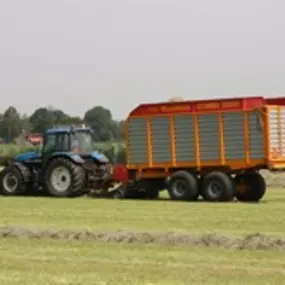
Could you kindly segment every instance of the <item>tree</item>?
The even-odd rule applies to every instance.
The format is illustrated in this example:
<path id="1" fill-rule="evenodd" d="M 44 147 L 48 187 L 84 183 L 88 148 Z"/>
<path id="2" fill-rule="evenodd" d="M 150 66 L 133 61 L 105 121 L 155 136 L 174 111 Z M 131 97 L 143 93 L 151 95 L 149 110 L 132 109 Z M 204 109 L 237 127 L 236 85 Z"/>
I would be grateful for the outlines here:
<path id="1" fill-rule="evenodd" d="M 122 121 L 113 121 L 112 128 L 112 130 L 113 138 L 117 140 L 123 140 L 125 136 L 124 127 L 124 123 L 126 122 Z"/>
<path id="2" fill-rule="evenodd" d="M 44 107 L 43 107 L 36 109 L 32 115 L 30 117 L 30 121 L 33 127 L 32 126 L 32 131 L 38 133 L 44 133 L 46 129 L 51 127 L 53 124 L 53 114 L 51 111 Z"/>
<path id="3" fill-rule="evenodd" d="M 22 124 L 20 115 L 16 109 L 15 107 L 10 106 L 4 113 L 1 119 L 0 128 L 0 136 L 4 138 L 7 142 L 12 142 L 14 138 L 18 137 L 20 134 L 22 130 Z"/>
<path id="4" fill-rule="evenodd" d="M 26 132 L 30 132 L 32 129 L 32 124 L 31 124 L 29 116 L 26 114 L 24 114 L 21 118 L 21 120 L 22 130 Z"/>
<path id="5" fill-rule="evenodd" d="M 71 117 L 63 111 L 49 106 L 47 107 L 41 107 L 35 110 L 33 114 L 29 117 L 26 115 L 21 116 L 14 107 L 9 107 L 2 116 L 0 113 L 0 137 L 2 137 L 9 142 L 22 133 L 32 132 L 39 133 L 43 133 L 54 125 L 70 125 L 72 124 L 77 125 L 85 123 L 93 129 L 94 133 L 94 139 L 97 141 L 103 141 L 116 139 L 117 140 L 124 139 L 124 121 L 113 120 L 112 115 L 110 110 L 101 106 L 96 106 L 90 109 L 85 114 L 83 119 L 77 116 Z"/>
<path id="6" fill-rule="evenodd" d="M 87 111 L 84 116 L 84 121 L 91 127 L 94 132 L 94 139 L 98 141 L 104 141 L 108 140 L 113 139 L 113 131 L 112 129 L 113 123 L 111 111 L 101 106 L 96 106 Z"/>
<path id="7" fill-rule="evenodd" d="M 68 117 L 63 120 L 60 121 L 61 124 L 72 125 L 72 124 L 75 125 L 79 125 L 84 123 L 84 120 L 81 118 L 77 116 L 73 117 Z"/>
<path id="8" fill-rule="evenodd" d="M 82 122 L 82 119 L 81 119 L 77 117 L 71 117 L 62 111 L 58 109 L 55 109 L 50 107 L 46 108 L 47 107 L 43 107 L 38 109 L 31 115 L 30 120 L 33 126 L 33 132 L 35 132 L 44 133 L 46 130 L 54 125 L 59 124 L 77 124 Z"/>
<path id="9" fill-rule="evenodd" d="M 63 123 L 69 120 L 70 117 L 62 111 L 60 110 L 49 110 L 50 113 L 51 111 L 53 122 L 56 124 Z"/>

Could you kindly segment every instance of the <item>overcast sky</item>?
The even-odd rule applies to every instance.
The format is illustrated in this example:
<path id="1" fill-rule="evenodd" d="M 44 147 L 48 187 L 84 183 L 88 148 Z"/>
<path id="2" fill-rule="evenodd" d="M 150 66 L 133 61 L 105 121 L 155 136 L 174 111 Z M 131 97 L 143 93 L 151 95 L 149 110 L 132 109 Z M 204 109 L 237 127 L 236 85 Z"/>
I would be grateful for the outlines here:
<path id="1" fill-rule="evenodd" d="M 279 0 L 113 0 L 0 0 L 0 113 L 12 104 L 21 112 L 31 113 L 35 108 L 48 105 L 60 108 L 72 115 L 83 115 L 85 110 L 95 105 L 102 105 L 110 109 L 116 118 L 125 118 L 130 110 L 140 103 L 166 100 L 174 96 L 183 96 L 185 99 L 251 95 L 285 95 L 285 0 Z"/>

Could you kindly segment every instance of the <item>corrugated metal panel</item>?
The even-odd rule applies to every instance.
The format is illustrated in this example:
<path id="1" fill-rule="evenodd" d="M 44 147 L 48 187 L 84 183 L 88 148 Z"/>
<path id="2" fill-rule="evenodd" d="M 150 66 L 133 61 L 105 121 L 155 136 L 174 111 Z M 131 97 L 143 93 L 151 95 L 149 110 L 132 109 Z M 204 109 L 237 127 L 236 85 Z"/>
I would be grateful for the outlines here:
<path id="1" fill-rule="evenodd" d="M 171 143 L 170 126 L 170 122 L 169 117 L 155 117 L 151 118 L 152 140 L 152 149 L 153 163 L 157 163 L 170 162 L 171 160 Z"/>
<path id="2" fill-rule="evenodd" d="M 129 160 L 128 163 L 132 164 L 143 163 L 147 163 L 148 161 L 147 134 L 147 130 L 146 119 L 144 118 L 132 118 L 129 120 L 128 127 L 128 141 L 129 145 L 128 150 L 128 156 Z"/>
<path id="3" fill-rule="evenodd" d="M 176 161 L 179 162 L 187 162 L 194 161 L 196 160 L 195 153 L 194 130 L 194 126 L 193 117 L 192 115 L 178 115 L 174 117 L 175 141 L 176 139 Z"/>
<path id="4" fill-rule="evenodd" d="M 244 113 L 242 112 L 232 113 L 234 112 L 223 113 L 224 133 L 224 138 L 225 156 L 226 160 L 231 160 L 244 159 L 245 157 L 245 150 L 244 127 Z"/>
<path id="5" fill-rule="evenodd" d="M 284 158 L 285 154 L 285 108 L 283 107 L 281 107 L 280 110 L 280 115 L 281 131 L 281 141 L 282 155 Z"/>
<path id="6" fill-rule="evenodd" d="M 219 132 L 218 115 L 216 114 L 209 114 L 205 115 L 200 115 L 198 116 L 199 124 L 200 146 L 200 155 L 201 161 L 213 160 L 217 160 L 220 159 L 220 149 L 219 136 L 220 138 Z"/>
<path id="7" fill-rule="evenodd" d="M 264 130 L 262 124 L 260 120 L 260 115 L 258 111 L 252 111 L 254 112 L 249 112 L 249 146 L 250 158 L 253 159 L 263 159 L 265 154 L 264 153 Z"/>
<path id="8" fill-rule="evenodd" d="M 278 108 L 270 108 L 269 111 L 269 127 L 270 151 L 273 155 L 277 152 L 280 157 L 285 156 L 285 109 L 281 107 L 280 110 L 280 127 L 279 125 L 278 112 L 279 114 Z"/>
<path id="9" fill-rule="evenodd" d="M 269 132 L 270 148 L 270 152 L 273 153 L 275 149 L 279 149 L 279 139 L 278 120 L 278 112 L 276 108 L 269 109 Z"/>

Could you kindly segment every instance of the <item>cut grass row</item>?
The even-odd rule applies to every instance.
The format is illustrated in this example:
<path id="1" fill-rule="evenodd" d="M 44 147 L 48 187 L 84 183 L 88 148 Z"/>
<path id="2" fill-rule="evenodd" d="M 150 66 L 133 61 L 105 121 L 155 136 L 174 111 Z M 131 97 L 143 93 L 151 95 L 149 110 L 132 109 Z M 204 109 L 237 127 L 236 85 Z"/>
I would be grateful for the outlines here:
<path id="1" fill-rule="evenodd" d="M 190 284 L 201 285 L 211 285 L 215 284 L 228 285 L 247 284 L 251 285 L 274 284 L 283 284 L 284 280 L 285 256 L 283 252 L 269 251 L 247 251 L 225 250 L 212 248 L 188 247 L 173 247 L 146 245 L 112 244 L 85 242 L 64 242 L 48 240 L 0 239 L 0 268 L 0 283 L 4 285 L 82 285 L 123 285 L 127 284 L 138 285 L 186 285 Z"/>

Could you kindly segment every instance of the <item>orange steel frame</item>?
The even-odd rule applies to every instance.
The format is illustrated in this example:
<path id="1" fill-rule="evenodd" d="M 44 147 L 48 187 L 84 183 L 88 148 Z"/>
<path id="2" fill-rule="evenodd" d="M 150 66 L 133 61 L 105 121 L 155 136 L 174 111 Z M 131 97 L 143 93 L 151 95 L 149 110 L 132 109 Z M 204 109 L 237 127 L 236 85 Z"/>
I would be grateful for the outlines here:
<path id="1" fill-rule="evenodd" d="M 270 147 L 269 134 L 269 108 L 276 108 L 276 106 L 264 106 L 257 108 L 260 112 L 260 117 L 263 124 L 264 138 L 264 151 L 265 155 L 264 159 L 250 159 L 249 144 L 248 118 L 249 112 L 254 110 L 254 108 L 247 110 L 238 109 L 236 110 L 231 110 L 231 112 L 244 112 L 244 128 L 245 152 L 245 159 L 235 160 L 226 160 L 224 142 L 224 124 L 222 116 L 223 113 L 230 110 L 206 110 L 193 113 L 185 112 L 179 113 L 182 115 L 189 115 L 193 116 L 194 122 L 194 136 L 196 160 L 187 162 L 178 162 L 176 159 L 176 146 L 175 137 L 174 116 L 180 115 L 176 113 L 162 114 L 131 115 L 127 118 L 125 126 L 126 146 L 127 167 L 128 169 L 137 171 L 137 178 L 164 178 L 170 175 L 174 171 L 178 169 L 191 169 L 198 172 L 202 172 L 217 169 L 224 169 L 230 172 L 237 172 L 241 170 L 260 168 L 274 167 L 276 167 L 276 162 L 270 161 L 270 155 L 269 151 Z M 198 115 L 213 113 L 218 114 L 220 145 L 220 159 L 218 160 L 202 161 L 200 155 L 199 126 L 198 121 Z M 128 124 L 130 119 L 135 117 L 140 118 L 145 118 L 147 123 L 148 160 L 148 163 L 136 164 L 129 164 L 128 144 Z M 157 163 L 153 161 L 152 152 L 152 144 L 151 117 L 164 116 L 169 117 L 170 122 L 171 150 L 171 161 L 163 163 Z M 282 165 L 278 162 L 280 168 L 280 165 L 285 167 L 285 157 L 282 161 Z"/>
<path id="2" fill-rule="evenodd" d="M 282 133 L 282 127 L 281 129 L 282 124 L 281 117 L 281 110 L 285 110 L 285 106 L 281 106 L 266 106 L 264 114 L 265 118 L 265 134 L 267 139 L 265 140 L 266 144 L 266 156 L 268 159 L 268 164 L 269 168 L 274 169 L 285 169 L 285 154 L 283 151 L 283 147 L 285 142 L 283 140 L 283 135 L 285 135 L 285 133 Z M 273 153 L 271 149 L 270 136 L 269 115 L 271 109 L 273 109 L 277 111 L 277 125 L 278 133 L 277 131 L 278 141 L 278 149 L 277 153 Z"/>

